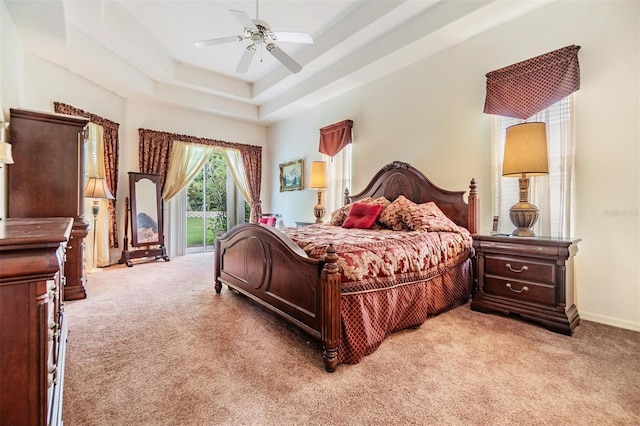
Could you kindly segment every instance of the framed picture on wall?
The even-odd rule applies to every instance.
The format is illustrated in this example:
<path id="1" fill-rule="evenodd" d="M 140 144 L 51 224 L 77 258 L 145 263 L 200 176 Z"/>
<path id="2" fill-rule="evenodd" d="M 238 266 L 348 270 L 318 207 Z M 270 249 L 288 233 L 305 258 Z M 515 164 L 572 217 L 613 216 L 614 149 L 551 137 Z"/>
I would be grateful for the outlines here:
<path id="1" fill-rule="evenodd" d="M 300 190 L 304 189 L 304 163 L 302 159 L 294 161 L 280 164 L 280 192 L 289 191 Z"/>

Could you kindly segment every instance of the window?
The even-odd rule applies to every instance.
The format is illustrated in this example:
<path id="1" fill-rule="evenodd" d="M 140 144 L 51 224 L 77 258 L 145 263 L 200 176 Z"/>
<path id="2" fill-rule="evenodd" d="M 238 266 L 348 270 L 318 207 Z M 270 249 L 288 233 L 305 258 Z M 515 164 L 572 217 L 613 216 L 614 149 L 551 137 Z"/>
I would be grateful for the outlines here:
<path id="1" fill-rule="evenodd" d="M 570 95 L 525 121 L 529 122 L 536 121 L 547 123 L 547 134 L 549 169 L 549 175 L 530 178 L 529 201 L 539 208 L 539 218 L 533 229 L 537 236 L 569 237 L 573 234 L 574 176 L 574 160 L 575 154 L 573 130 L 574 95 Z M 492 117 L 492 163 L 494 198 L 494 215 L 500 217 L 498 232 L 510 234 L 514 228 L 509 218 L 509 208 L 519 200 L 519 190 L 518 179 L 509 177 L 501 177 L 506 127 L 524 122 L 524 120 L 496 115 Z"/>
<path id="2" fill-rule="evenodd" d="M 92 231 L 88 236 L 87 245 L 86 268 L 88 272 L 95 272 L 100 267 L 109 265 L 110 261 L 109 234 L 110 217 L 109 216 L 109 201 L 106 199 L 90 199 L 92 202 L 85 201 L 85 208 L 84 217 L 90 221 L 90 227 Z M 89 177 L 105 178 L 104 151 L 103 127 L 90 121 L 87 127 L 88 135 L 86 143 L 84 144 L 85 154 L 85 186 Z"/>
<path id="3" fill-rule="evenodd" d="M 90 122 L 87 128 L 88 134 L 87 141 L 85 145 L 85 173 L 86 177 L 95 177 L 104 178 L 105 176 L 104 160 L 103 131 L 102 126 L 94 123 Z"/>
<path id="4" fill-rule="evenodd" d="M 326 155 L 322 155 L 322 160 L 327 162 L 327 181 L 328 186 L 325 197 L 324 204 L 327 214 L 323 219 L 328 221 L 328 217 L 333 212 L 344 205 L 344 192 L 347 187 L 352 192 L 351 184 L 352 170 L 351 172 L 352 158 L 352 144 L 350 143 L 343 148 L 336 154 L 332 158 Z"/>

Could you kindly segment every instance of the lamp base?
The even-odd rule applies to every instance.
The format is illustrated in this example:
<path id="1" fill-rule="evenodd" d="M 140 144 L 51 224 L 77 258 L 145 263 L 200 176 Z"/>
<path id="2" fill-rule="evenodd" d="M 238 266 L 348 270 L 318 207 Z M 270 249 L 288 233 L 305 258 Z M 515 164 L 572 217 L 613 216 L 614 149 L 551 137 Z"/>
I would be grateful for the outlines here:
<path id="1" fill-rule="evenodd" d="M 509 216 L 512 222 L 517 227 L 512 233 L 512 235 L 522 237 L 532 237 L 536 235 L 530 228 L 536 223 L 539 215 L 537 207 L 531 203 L 525 202 L 519 202 L 512 206 L 510 210 Z"/>
<path id="2" fill-rule="evenodd" d="M 315 206 L 314 207 L 314 215 L 316 218 L 315 224 L 316 223 L 322 223 L 322 218 L 324 217 L 326 210 L 322 205 L 317 205 Z"/>
<path id="3" fill-rule="evenodd" d="M 321 196 L 322 194 L 320 190 L 318 190 L 317 204 L 314 207 L 314 215 L 316 219 L 315 223 L 322 223 L 322 218 L 324 217 L 325 213 L 325 209 L 323 205 L 322 204 Z"/>

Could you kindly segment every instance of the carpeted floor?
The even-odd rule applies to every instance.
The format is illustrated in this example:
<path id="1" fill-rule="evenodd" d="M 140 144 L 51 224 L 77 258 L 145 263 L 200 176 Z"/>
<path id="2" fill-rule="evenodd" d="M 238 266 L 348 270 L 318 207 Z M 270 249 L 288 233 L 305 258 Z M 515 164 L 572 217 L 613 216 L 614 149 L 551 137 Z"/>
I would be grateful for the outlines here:
<path id="1" fill-rule="evenodd" d="M 429 320 L 419 328 L 392 334 L 377 351 L 356 365 L 341 365 L 334 374 L 325 373 L 319 344 L 225 287 L 219 296 L 213 289 L 213 255 L 208 253 L 138 264 L 131 268 L 116 265 L 88 276 L 88 299 L 64 304 L 70 328 L 65 372 L 63 416 L 65 426 L 94 425 L 440 425 L 640 425 L 640 333 L 583 321 L 571 338 L 514 318 L 473 312 L 466 305 Z"/>

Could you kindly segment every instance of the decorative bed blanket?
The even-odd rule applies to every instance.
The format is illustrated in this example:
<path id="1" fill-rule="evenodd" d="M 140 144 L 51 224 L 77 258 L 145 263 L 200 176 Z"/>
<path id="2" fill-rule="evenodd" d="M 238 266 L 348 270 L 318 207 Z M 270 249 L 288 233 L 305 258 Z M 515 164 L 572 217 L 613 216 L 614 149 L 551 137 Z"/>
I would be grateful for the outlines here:
<path id="1" fill-rule="evenodd" d="M 347 229 L 337 226 L 315 224 L 306 227 L 286 228 L 281 230 L 287 235 L 312 258 L 323 259 L 328 244 L 333 243 L 339 257 L 338 262 L 342 275 L 342 294 L 371 291 L 428 279 L 438 275 L 461 263 L 472 255 L 472 237 L 466 229 L 460 227 L 458 232 L 397 231 L 386 229 L 379 230 Z"/>

